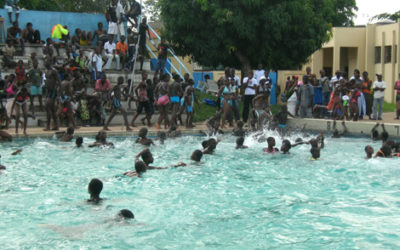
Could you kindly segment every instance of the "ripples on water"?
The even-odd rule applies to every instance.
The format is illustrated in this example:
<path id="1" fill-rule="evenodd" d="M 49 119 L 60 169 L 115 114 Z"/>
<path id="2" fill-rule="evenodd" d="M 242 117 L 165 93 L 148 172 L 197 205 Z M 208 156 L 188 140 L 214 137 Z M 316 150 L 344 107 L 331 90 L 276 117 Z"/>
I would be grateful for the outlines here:
<path id="1" fill-rule="evenodd" d="M 303 145 L 292 149 L 290 155 L 267 155 L 261 152 L 266 143 L 260 144 L 250 136 L 244 143 L 251 148 L 243 150 L 234 150 L 235 138 L 226 135 L 217 148 L 215 155 L 204 155 L 202 164 L 173 169 L 148 171 L 142 179 L 134 179 L 120 176 L 123 172 L 133 169 L 135 155 L 144 148 L 133 143 L 135 138 L 109 138 L 116 145 L 116 149 L 92 148 L 75 149 L 73 143 L 60 143 L 54 140 L 37 139 L 0 145 L 3 163 L 7 168 L 0 176 L 0 248 L 92 248 L 109 247 L 146 249 L 163 248 L 177 248 L 181 249 L 202 248 L 258 249 L 273 248 L 400 248 L 400 180 L 399 159 L 380 159 L 364 160 L 364 146 L 372 143 L 365 139 L 346 138 L 326 140 L 326 147 L 321 153 L 321 160 L 310 161 L 309 145 Z M 156 166 L 167 166 L 182 161 L 189 163 L 189 157 L 192 151 L 200 148 L 203 137 L 185 137 L 166 141 L 165 145 L 152 147 Z M 104 185 L 102 196 L 107 199 L 99 206 L 88 205 L 83 201 L 88 198 L 87 183 L 94 177 L 101 179 Z M 114 222 L 116 212 L 127 207 L 134 212 L 136 220 L 128 223 Z M 9 155 L 18 148 L 23 148 L 23 154 L 16 156 Z M 85 145 L 94 141 L 90 138 L 85 138 Z M 279 148 L 281 139 L 275 138 Z M 373 143 L 375 149 L 379 148 L 379 143 Z M 291 136 L 291 142 L 298 137 Z"/>

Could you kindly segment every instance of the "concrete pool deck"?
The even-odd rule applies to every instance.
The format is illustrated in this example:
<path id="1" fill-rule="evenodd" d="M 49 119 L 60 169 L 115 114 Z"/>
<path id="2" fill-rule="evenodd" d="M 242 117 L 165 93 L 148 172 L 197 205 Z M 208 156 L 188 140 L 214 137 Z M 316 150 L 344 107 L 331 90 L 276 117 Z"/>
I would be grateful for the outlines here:
<path id="1" fill-rule="evenodd" d="M 288 126 L 292 129 L 320 132 L 328 132 L 332 131 L 333 124 L 333 120 L 317 119 L 289 119 Z M 356 122 L 346 121 L 346 125 L 348 129 L 349 135 L 367 136 L 369 137 L 371 129 L 375 125 L 377 121 L 370 120 L 361 120 Z M 55 131 L 44 131 L 42 127 L 31 127 L 27 128 L 28 137 L 25 137 L 22 133 L 22 129 L 19 130 L 19 135 L 15 135 L 15 128 L 10 128 L 6 131 L 14 137 L 19 138 L 51 137 L 55 134 Z M 383 121 L 378 121 L 380 123 L 385 123 L 385 127 L 391 137 L 400 138 L 400 121 L 394 119 L 393 113 L 385 113 L 383 117 Z M 131 132 L 126 131 L 125 127 L 120 126 L 109 126 L 110 131 L 107 132 L 109 136 L 137 136 L 139 129 L 146 126 L 141 126 L 133 127 Z M 195 128 L 189 129 L 182 127 L 178 127 L 182 134 L 191 135 L 197 135 L 201 133 L 201 131 L 207 131 L 207 126 L 203 123 L 197 123 Z M 74 131 L 76 136 L 95 136 L 98 131 L 102 130 L 102 127 L 82 127 Z M 150 135 L 155 136 L 159 130 L 154 127 L 148 128 Z M 342 129 L 342 121 L 337 121 L 337 128 L 341 133 Z M 228 133 L 232 131 L 232 128 L 228 128 L 223 131 Z M 58 131 L 66 131 L 67 127 L 63 127 Z M 379 126 L 378 131 L 383 130 Z M 166 131 L 164 128 L 159 131 Z"/>

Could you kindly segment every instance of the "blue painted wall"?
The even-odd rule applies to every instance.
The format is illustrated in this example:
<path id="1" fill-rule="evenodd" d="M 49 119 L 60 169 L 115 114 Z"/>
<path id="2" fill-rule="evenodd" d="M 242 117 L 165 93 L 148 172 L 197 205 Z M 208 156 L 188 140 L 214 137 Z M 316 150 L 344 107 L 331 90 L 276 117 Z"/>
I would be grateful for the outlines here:
<path id="1" fill-rule="evenodd" d="M 201 81 L 205 82 L 205 78 L 203 78 L 207 75 L 211 76 L 210 77 L 210 80 L 213 80 L 213 73 L 211 72 L 193 72 L 193 79 L 195 83 L 194 82 L 194 87 L 197 87 L 198 82 Z"/>
<path id="2" fill-rule="evenodd" d="M 105 14 L 88 14 L 84 13 L 64 12 L 41 11 L 25 10 L 21 10 L 19 18 L 19 25 L 22 30 L 26 27 L 26 23 L 32 22 L 34 29 L 39 29 L 41 36 L 42 40 L 46 40 L 46 38 L 51 37 L 51 31 L 54 25 L 59 24 L 68 26 L 68 29 L 73 35 L 76 28 L 79 28 L 87 32 L 90 31 L 93 33 L 97 28 L 97 23 L 102 22 L 105 30 L 109 29 L 108 28 L 108 24 L 105 18 Z M 0 15 L 5 18 L 5 27 L 6 29 L 11 26 L 6 10 L 0 8 Z M 15 13 L 13 13 L 12 19 L 15 20 Z"/>

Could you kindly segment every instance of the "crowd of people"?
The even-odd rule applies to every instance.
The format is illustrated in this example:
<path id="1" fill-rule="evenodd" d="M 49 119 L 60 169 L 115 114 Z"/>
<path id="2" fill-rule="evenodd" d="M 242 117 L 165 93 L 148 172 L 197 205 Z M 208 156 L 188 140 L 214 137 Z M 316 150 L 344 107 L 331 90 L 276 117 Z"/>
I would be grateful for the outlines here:
<path id="1" fill-rule="evenodd" d="M 325 71 L 321 69 L 319 79 L 315 74 L 311 74 L 311 70 L 308 66 L 302 80 L 295 76 L 287 78 L 286 85 L 281 97 L 282 101 L 286 101 L 295 103 L 295 112 L 293 115 L 305 118 L 329 118 L 341 120 L 351 120 L 356 121 L 364 119 L 366 117 L 371 120 L 382 120 L 385 93 L 387 85 L 383 79 L 382 74 L 376 74 L 376 81 L 369 78 L 368 71 L 361 74 L 358 69 L 354 69 L 354 74 L 348 80 L 343 72 L 336 71 L 334 76 L 330 78 L 326 75 Z M 395 118 L 399 120 L 400 110 L 400 74 L 399 79 L 395 84 L 396 98 L 396 111 Z"/>

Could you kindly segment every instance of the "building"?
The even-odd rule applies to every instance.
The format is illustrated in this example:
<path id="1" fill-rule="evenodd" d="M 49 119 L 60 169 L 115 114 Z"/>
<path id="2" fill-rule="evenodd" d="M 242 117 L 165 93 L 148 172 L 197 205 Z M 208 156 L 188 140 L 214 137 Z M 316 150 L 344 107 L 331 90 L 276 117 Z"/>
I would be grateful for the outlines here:
<path id="1" fill-rule="evenodd" d="M 371 80 L 376 80 L 375 74 L 379 73 L 383 74 L 383 79 L 387 84 L 387 89 L 385 92 L 385 101 L 395 103 L 395 96 L 394 85 L 400 72 L 400 64 L 397 62 L 400 57 L 400 50 L 398 49 L 400 45 L 400 19 L 397 23 L 391 22 L 372 24 L 360 27 L 341 27 L 333 28 L 331 40 L 322 46 L 322 48 L 314 53 L 311 57 L 309 63 L 303 67 L 310 66 L 313 73 L 317 74 L 321 69 L 325 69 L 326 73 L 331 76 L 337 70 L 344 72 L 350 77 L 353 75 L 354 69 L 358 69 L 362 72 L 367 71 Z M 278 80 L 279 84 L 284 84 L 286 77 L 290 75 L 304 74 L 303 68 L 302 71 L 280 71 Z"/>

